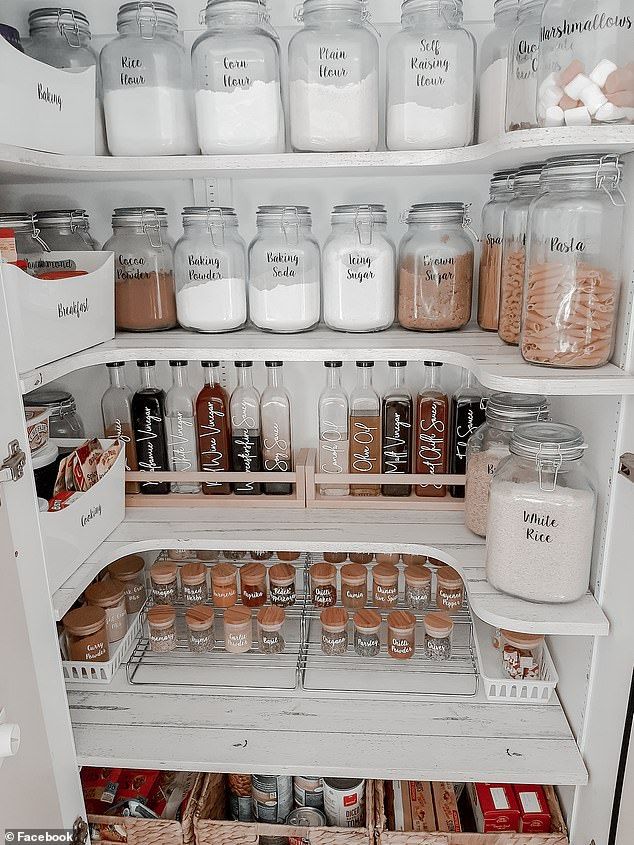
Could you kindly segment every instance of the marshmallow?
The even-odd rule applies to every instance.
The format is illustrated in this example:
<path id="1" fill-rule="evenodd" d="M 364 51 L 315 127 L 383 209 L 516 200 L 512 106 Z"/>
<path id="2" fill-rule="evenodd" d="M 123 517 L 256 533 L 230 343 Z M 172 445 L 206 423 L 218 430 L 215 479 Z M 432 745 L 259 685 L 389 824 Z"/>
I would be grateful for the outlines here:
<path id="1" fill-rule="evenodd" d="M 564 87 L 565 93 L 573 99 L 580 99 L 581 92 L 588 86 L 593 84 L 588 77 L 580 73 L 570 82 Z"/>
<path id="2" fill-rule="evenodd" d="M 592 122 L 591 116 L 588 110 L 585 106 L 568 110 L 564 112 L 565 122 L 566 126 L 590 126 Z"/>
<path id="3" fill-rule="evenodd" d="M 586 107 L 591 115 L 595 114 L 597 110 L 607 102 L 607 98 L 599 87 L 594 83 L 592 83 L 582 90 L 579 98 Z"/>
<path id="4" fill-rule="evenodd" d="M 550 75 L 543 80 L 539 87 L 539 94 L 540 96 L 546 91 L 553 88 L 559 87 L 558 78 L 555 73 L 551 73 Z"/>
<path id="5" fill-rule="evenodd" d="M 564 111 L 575 108 L 579 107 L 582 105 L 581 101 L 572 99 L 568 95 L 564 95 L 559 103 L 559 105 Z"/>
<path id="6" fill-rule="evenodd" d="M 595 114 L 595 120 L 602 122 L 611 122 L 621 120 L 627 116 L 626 110 L 617 106 L 610 102 L 607 102 L 599 108 Z"/>
<path id="7" fill-rule="evenodd" d="M 575 59 L 559 74 L 558 85 L 564 89 L 577 75 L 584 73 L 584 65 L 579 60 Z"/>
<path id="8" fill-rule="evenodd" d="M 552 87 L 542 92 L 539 97 L 539 104 L 546 110 L 551 107 L 559 104 L 564 95 L 564 93 L 562 89 L 558 87 Z"/>
<path id="9" fill-rule="evenodd" d="M 564 125 L 565 121 L 565 114 L 563 109 L 556 105 L 547 109 L 544 121 L 544 126 L 549 127 L 559 127 Z"/>
<path id="10" fill-rule="evenodd" d="M 596 66 L 589 75 L 589 79 L 602 89 L 605 85 L 608 78 L 614 71 L 618 70 L 618 66 L 610 60 L 606 59 L 602 59 Z"/>

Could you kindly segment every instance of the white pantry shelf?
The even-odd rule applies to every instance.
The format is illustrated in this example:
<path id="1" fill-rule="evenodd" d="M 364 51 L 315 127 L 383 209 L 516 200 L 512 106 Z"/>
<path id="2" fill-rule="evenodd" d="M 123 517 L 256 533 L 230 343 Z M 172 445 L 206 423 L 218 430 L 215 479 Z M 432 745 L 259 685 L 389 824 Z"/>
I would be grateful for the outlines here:
<path id="1" fill-rule="evenodd" d="M 546 156 L 595 151 L 622 153 L 634 151 L 634 125 L 526 130 L 510 133 L 498 140 L 458 149 L 405 152 L 380 151 L 367 153 L 291 153 L 256 155 L 181 156 L 149 157 L 111 157 L 65 156 L 0 145 L 0 181 L 7 183 L 42 183 L 47 181 L 86 182 L 162 179 L 171 180 L 228 176 L 262 177 L 299 175 L 318 177 L 326 175 L 339 176 L 423 175 L 430 173 L 473 174 L 489 174 L 494 170 L 515 167 Z"/>
<path id="2" fill-rule="evenodd" d="M 130 361 L 149 358 L 159 360 L 181 359 L 195 361 L 213 358 L 221 360 L 259 360 L 307 361 L 371 359 L 377 361 L 400 359 L 411 361 L 436 360 L 470 369 L 487 389 L 526 393 L 543 393 L 549 395 L 619 395 L 634 394 L 634 374 L 627 373 L 612 364 L 594 370 L 569 370 L 540 367 L 524 362 L 518 349 L 504 344 L 495 333 L 485 332 L 472 325 L 458 332 L 418 333 L 395 327 L 383 332 L 359 334 L 340 333 L 321 326 L 310 332 L 288 335 L 276 335 L 249 328 L 237 332 L 219 335 L 194 333 L 182 330 L 148 333 L 119 333 L 115 339 L 21 375 L 22 391 L 26 392 L 82 368 L 114 361 Z"/>
<path id="3" fill-rule="evenodd" d="M 535 604 L 504 595 L 489 585 L 484 575 L 484 542 L 465 527 L 463 515 L 455 512 L 402 510 L 324 510 L 276 509 L 274 522 L 267 513 L 246 508 L 210 508 L 134 508 L 127 511 L 126 519 L 97 550 L 52 596 L 56 620 L 60 619 L 85 588 L 107 564 L 126 554 L 169 548 L 263 550 L 297 550 L 320 553 L 324 550 L 377 551 L 425 554 L 444 561 L 460 570 L 465 580 L 472 613 L 493 626 L 554 635 L 606 636 L 610 626 L 598 603 L 590 592 L 577 602 L 563 605 Z"/>

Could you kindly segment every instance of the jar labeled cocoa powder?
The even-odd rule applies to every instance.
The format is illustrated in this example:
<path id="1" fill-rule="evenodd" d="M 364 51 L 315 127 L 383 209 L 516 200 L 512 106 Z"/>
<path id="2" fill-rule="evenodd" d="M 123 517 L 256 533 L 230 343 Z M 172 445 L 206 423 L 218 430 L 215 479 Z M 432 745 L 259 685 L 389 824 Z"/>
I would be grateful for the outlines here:
<path id="1" fill-rule="evenodd" d="M 211 568 L 212 598 L 214 606 L 221 608 L 227 608 L 236 604 L 238 595 L 237 580 L 238 569 L 233 564 L 225 563 L 219 563 Z"/>
<path id="2" fill-rule="evenodd" d="M 395 566 L 388 564 L 378 564 L 372 569 L 373 583 L 373 604 L 381 609 L 387 609 L 392 608 L 398 603 L 398 581 L 399 575 L 398 570 Z"/>
<path id="3" fill-rule="evenodd" d="M 159 605 L 171 605 L 175 604 L 178 598 L 178 587 L 177 576 L 178 568 L 176 564 L 165 562 L 157 562 L 150 568 L 150 575 L 152 590 L 152 597 L 155 604 Z"/>
<path id="4" fill-rule="evenodd" d="M 243 604 L 247 607 L 260 607 L 266 603 L 267 597 L 266 574 L 266 567 L 260 563 L 251 563 L 243 566 L 240 570 L 241 594 Z"/>
<path id="5" fill-rule="evenodd" d="M 329 563 L 314 563 L 310 568 L 310 582 L 312 603 L 316 607 L 326 608 L 335 605 L 337 601 L 337 571 L 335 566 Z"/>
<path id="6" fill-rule="evenodd" d="M 209 593 L 207 583 L 206 568 L 202 563 L 196 562 L 183 565 L 180 572 L 183 597 L 183 600 L 186 606 L 192 606 L 206 603 L 209 599 Z"/>
<path id="7" fill-rule="evenodd" d="M 95 606 L 85 606 L 69 611 L 63 618 L 63 624 L 67 639 L 69 659 L 73 661 L 88 662 L 107 662 L 109 658 L 109 646 L 106 628 L 106 613 L 103 608 Z"/>
<path id="8" fill-rule="evenodd" d="M 147 594 L 144 569 L 146 561 L 139 555 L 128 555 L 109 565 L 108 570 L 111 577 L 123 584 L 125 591 L 126 609 L 128 614 L 135 614 L 143 608 L 147 598 Z"/>
<path id="9" fill-rule="evenodd" d="M 363 608 L 367 603 L 367 582 L 368 574 L 367 569 L 364 565 L 356 563 L 351 563 L 344 565 L 341 569 L 341 600 L 344 607 L 352 609 Z"/>
<path id="10" fill-rule="evenodd" d="M 119 642 L 125 635 L 128 627 L 124 586 L 118 581 L 108 578 L 102 581 L 94 583 L 87 588 L 84 595 L 87 604 L 103 608 L 106 614 L 106 628 L 109 643 Z"/>
<path id="11" fill-rule="evenodd" d="M 148 608 L 147 619 L 149 631 L 149 644 L 152 651 L 158 653 L 166 653 L 175 649 L 177 645 L 176 632 L 175 628 L 176 612 L 172 607 L 159 605 Z"/>
<path id="12" fill-rule="evenodd" d="M 270 598 L 272 604 L 283 608 L 294 605 L 296 600 L 296 593 L 295 580 L 296 574 L 295 567 L 287 563 L 280 563 L 272 566 L 269 571 L 269 576 Z"/>

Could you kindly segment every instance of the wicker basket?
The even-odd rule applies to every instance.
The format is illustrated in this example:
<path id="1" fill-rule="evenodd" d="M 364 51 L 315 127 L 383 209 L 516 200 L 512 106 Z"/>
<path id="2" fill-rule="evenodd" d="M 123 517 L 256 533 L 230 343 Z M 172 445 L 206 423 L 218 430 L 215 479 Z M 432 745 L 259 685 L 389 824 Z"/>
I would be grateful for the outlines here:
<path id="1" fill-rule="evenodd" d="M 312 828 L 256 823 L 243 823 L 223 820 L 226 806 L 225 776 L 212 774 L 207 776 L 203 784 L 198 803 L 198 812 L 194 821 L 196 845 L 257 845 L 260 836 L 297 837 L 312 845 L 373 845 L 374 782 L 369 780 L 366 784 L 366 826 L 362 828 L 332 828 L 316 827 Z"/>
<path id="2" fill-rule="evenodd" d="M 484 834 L 474 833 L 425 833 L 388 831 L 384 803 L 384 790 L 383 781 L 375 781 L 375 831 L 379 845 L 568 845 L 568 838 L 565 824 L 555 791 L 552 787 L 543 787 L 553 820 L 553 832 L 546 834 L 505 832 Z"/>

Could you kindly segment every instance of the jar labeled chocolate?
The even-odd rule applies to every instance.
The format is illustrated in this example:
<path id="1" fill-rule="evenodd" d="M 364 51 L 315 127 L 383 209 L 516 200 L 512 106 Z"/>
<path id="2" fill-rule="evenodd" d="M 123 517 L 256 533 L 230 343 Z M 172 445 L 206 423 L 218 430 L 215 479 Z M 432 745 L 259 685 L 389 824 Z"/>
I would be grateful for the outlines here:
<path id="1" fill-rule="evenodd" d="M 204 604 L 209 601 L 209 592 L 207 584 L 206 568 L 203 563 L 196 562 L 183 565 L 180 571 L 183 599 L 186 606 L 190 606 Z"/>
<path id="2" fill-rule="evenodd" d="M 278 654 L 283 652 L 285 648 L 285 642 L 283 634 L 283 628 L 285 620 L 285 612 L 281 607 L 273 606 L 268 606 L 260 609 L 257 615 L 257 632 L 258 644 L 260 652 L 264 654 Z"/>
<path id="3" fill-rule="evenodd" d="M 243 604 L 248 607 L 260 607 L 266 603 L 267 599 L 266 572 L 266 567 L 260 563 L 251 563 L 243 566 L 240 570 L 241 594 Z"/>
<path id="4" fill-rule="evenodd" d="M 341 600 L 344 607 L 351 609 L 363 608 L 367 603 L 368 590 L 367 585 L 368 574 L 367 569 L 363 564 L 355 563 L 350 563 L 345 565 L 341 569 Z"/>
<path id="5" fill-rule="evenodd" d="M 147 599 L 147 593 L 145 579 L 145 560 L 139 555 L 128 555 L 109 565 L 108 570 L 111 577 L 123 584 L 125 591 L 126 610 L 128 614 L 135 614 L 143 608 Z"/>
<path id="6" fill-rule="evenodd" d="M 212 585 L 212 598 L 214 606 L 221 608 L 227 608 L 236 604 L 238 596 L 237 577 L 238 569 L 233 564 L 225 563 L 219 563 L 212 567 L 210 572 Z"/>
<path id="7" fill-rule="evenodd" d="M 253 641 L 252 634 L 252 619 L 251 612 L 247 607 L 235 606 L 227 609 L 224 613 L 224 624 L 225 650 L 230 653 L 239 654 L 247 652 L 251 649 Z"/>
<path id="8" fill-rule="evenodd" d="M 175 604 L 178 598 L 178 587 L 177 576 L 178 568 L 176 564 L 165 562 L 157 562 L 150 568 L 150 575 L 152 591 L 152 597 L 155 604 L 160 605 L 171 605 Z"/>
<path id="9" fill-rule="evenodd" d="M 409 659 L 413 657 L 415 650 L 415 639 L 416 617 L 408 611 L 401 610 L 391 611 L 388 617 L 388 652 L 390 656 L 396 659 Z"/>
<path id="10" fill-rule="evenodd" d="M 202 606 L 190 607 L 186 612 L 185 617 L 188 633 L 188 639 L 190 651 L 197 653 L 202 653 L 213 651 L 215 646 L 214 627 L 214 613 L 212 607 Z"/>
<path id="11" fill-rule="evenodd" d="M 348 613 L 345 608 L 337 607 L 330 607 L 321 611 L 320 618 L 322 628 L 321 649 L 324 654 L 329 655 L 340 655 L 346 653 L 348 646 L 348 634 L 347 630 L 348 618 Z"/>
<path id="12" fill-rule="evenodd" d="M 538 63 L 541 20 L 545 0 L 519 0 L 518 17 L 509 48 L 509 66 L 506 107 L 506 131 L 531 129 L 537 126 L 536 104 L 537 96 Z M 568 41 L 567 36 L 562 32 L 562 41 Z"/>
<path id="13" fill-rule="evenodd" d="M 279 563 L 272 566 L 269 571 L 269 582 L 270 600 L 272 604 L 283 608 L 294 605 L 296 600 L 296 593 L 295 580 L 296 574 L 295 567 L 287 563 Z"/>
<path id="14" fill-rule="evenodd" d="M 63 623 L 67 638 L 69 659 L 73 661 L 88 662 L 107 662 L 109 658 L 109 646 L 106 628 L 106 613 L 103 608 L 95 606 L 84 606 L 70 611 L 63 617 Z"/>
<path id="15" fill-rule="evenodd" d="M 310 570 L 311 600 L 314 606 L 318 608 L 327 608 L 336 604 L 337 600 L 337 571 L 335 566 L 329 563 L 324 562 L 311 565 Z"/>
<path id="16" fill-rule="evenodd" d="M 525 634 L 502 629 L 500 633 L 500 641 L 499 645 L 503 671 L 511 678 L 515 680 L 523 680 L 527 679 L 540 680 L 544 642 L 544 636 L 536 634 Z"/>
<path id="17" fill-rule="evenodd" d="M 175 626 L 176 614 L 175 610 L 171 607 L 158 605 L 149 608 L 147 614 L 147 618 L 149 630 L 149 640 L 150 648 L 153 652 L 160 653 L 166 653 L 176 649 L 177 643 Z"/>
<path id="18" fill-rule="evenodd" d="M 407 606 L 413 610 L 424 610 L 431 604 L 432 582 L 432 574 L 430 569 L 424 565 L 416 564 L 411 564 L 405 568 L 404 576 L 405 578 L 405 602 Z"/>
<path id="19" fill-rule="evenodd" d="M 398 581 L 399 575 L 398 570 L 395 566 L 388 564 L 378 564 L 372 569 L 373 585 L 373 603 L 378 607 L 382 609 L 388 609 L 394 607 L 398 601 Z"/>
<path id="20" fill-rule="evenodd" d="M 125 636 L 128 627 L 124 584 L 112 579 L 108 578 L 92 584 L 85 591 L 86 604 L 98 606 L 104 609 L 106 613 L 106 629 L 109 643 L 119 642 Z"/>
<path id="21" fill-rule="evenodd" d="M 424 618 L 425 638 L 425 653 L 426 657 L 432 660 L 449 660 L 451 656 L 452 642 L 452 635 L 454 624 L 450 617 L 444 613 L 430 613 Z"/>
<path id="22" fill-rule="evenodd" d="M 378 611 L 370 609 L 363 609 L 354 614 L 354 647 L 356 654 L 362 657 L 372 657 L 380 654 L 380 636 L 381 616 Z"/>
<path id="23" fill-rule="evenodd" d="M 464 583 L 459 573 L 451 567 L 447 566 L 442 566 L 437 570 L 436 577 L 436 604 L 439 609 L 452 613 L 458 612 L 462 609 L 464 598 Z"/>

